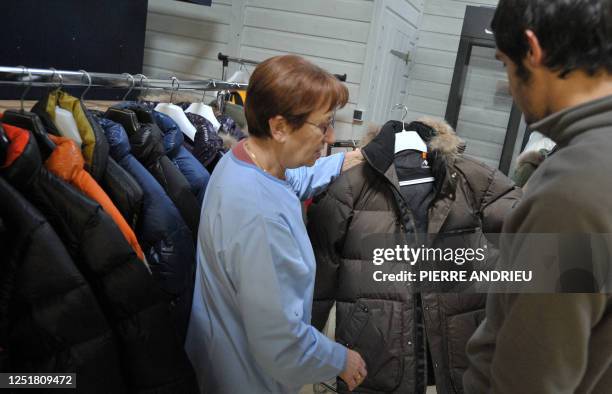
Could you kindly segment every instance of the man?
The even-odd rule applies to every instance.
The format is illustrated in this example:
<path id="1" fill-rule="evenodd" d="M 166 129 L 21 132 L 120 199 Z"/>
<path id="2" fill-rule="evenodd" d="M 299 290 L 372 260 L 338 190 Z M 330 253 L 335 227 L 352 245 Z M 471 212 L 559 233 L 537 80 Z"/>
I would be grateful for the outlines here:
<path id="1" fill-rule="evenodd" d="M 534 268 L 542 268 L 545 255 L 527 241 L 525 234 L 547 233 L 580 244 L 574 235 L 612 234 L 612 0 L 500 0 L 492 24 L 498 49 L 497 56 L 506 66 L 512 95 L 532 128 L 552 139 L 559 146 L 532 175 L 522 200 L 505 220 L 501 248 L 506 266 L 526 263 L 515 256 L 528 256 L 527 263 Z M 465 391 L 472 393 L 609 393 L 612 386 L 612 306 L 610 295 L 610 265 L 612 246 L 609 235 L 595 251 L 588 241 L 571 260 L 592 268 L 592 273 L 603 272 L 603 277 L 583 275 L 585 271 L 561 272 L 559 285 L 567 294 L 489 294 L 486 319 L 469 341 L 467 348 L 471 366 L 464 376 Z M 568 260 L 568 255 L 560 252 L 560 261 Z M 520 238 L 511 233 L 522 233 Z"/>

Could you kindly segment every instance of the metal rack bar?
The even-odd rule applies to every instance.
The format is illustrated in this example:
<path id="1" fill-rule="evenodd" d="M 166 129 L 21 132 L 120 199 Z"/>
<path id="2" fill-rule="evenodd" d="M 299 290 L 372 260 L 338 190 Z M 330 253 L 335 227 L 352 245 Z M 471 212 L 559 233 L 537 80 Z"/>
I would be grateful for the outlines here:
<path id="1" fill-rule="evenodd" d="M 0 85 L 41 86 L 57 85 L 68 86 L 85 86 L 130 89 L 196 90 L 203 91 L 236 90 L 246 90 L 248 84 L 234 83 L 214 79 L 200 80 L 181 80 L 174 78 L 166 80 L 160 79 L 150 79 L 139 75 L 131 76 L 127 74 L 117 74 L 75 71 L 58 70 L 0 66 Z M 90 84 L 87 75 L 92 79 Z"/>
<path id="2" fill-rule="evenodd" d="M 226 79 L 226 69 L 230 62 L 235 63 L 245 64 L 257 66 L 260 62 L 248 59 L 231 57 L 220 52 L 218 54 L 218 60 L 222 61 L 222 79 Z M 346 73 L 344 74 L 333 74 L 339 80 L 346 83 L 347 75 Z"/>

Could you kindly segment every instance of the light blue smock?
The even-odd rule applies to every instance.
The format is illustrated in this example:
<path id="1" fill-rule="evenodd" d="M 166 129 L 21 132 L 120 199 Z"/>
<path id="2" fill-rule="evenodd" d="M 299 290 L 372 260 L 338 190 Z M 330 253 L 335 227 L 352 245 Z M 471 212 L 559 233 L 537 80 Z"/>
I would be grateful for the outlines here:
<path id="1" fill-rule="evenodd" d="M 195 288 L 190 322 L 185 347 L 194 367 L 202 393 L 297 393 L 303 385 L 328 380 L 342 372 L 345 366 L 347 348 L 331 340 L 310 325 L 316 264 L 311 244 L 303 221 L 300 201 L 311 197 L 326 188 L 331 180 L 339 175 L 344 158 L 343 153 L 319 159 L 314 165 L 286 171 L 287 181 L 282 181 L 237 158 L 230 152 L 218 163 L 209 182 L 203 205 L 198 237 Z"/>

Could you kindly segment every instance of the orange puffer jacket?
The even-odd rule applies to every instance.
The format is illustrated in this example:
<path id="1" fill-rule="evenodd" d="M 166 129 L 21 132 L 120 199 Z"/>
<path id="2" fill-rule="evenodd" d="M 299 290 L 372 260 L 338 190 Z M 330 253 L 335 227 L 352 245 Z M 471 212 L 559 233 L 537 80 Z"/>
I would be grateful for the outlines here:
<path id="1" fill-rule="evenodd" d="M 84 160 L 81 151 L 73 141 L 68 138 L 48 135 L 57 146 L 45 163 L 46 168 L 60 178 L 69 183 L 100 204 L 106 213 L 110 215 L 126 239 L 138 256 L 140 260 L 144 261 L 144 256 L 141 248 L 133 231 L 125 220 L 109 197 L 88 172 L 84 170 Z"/>

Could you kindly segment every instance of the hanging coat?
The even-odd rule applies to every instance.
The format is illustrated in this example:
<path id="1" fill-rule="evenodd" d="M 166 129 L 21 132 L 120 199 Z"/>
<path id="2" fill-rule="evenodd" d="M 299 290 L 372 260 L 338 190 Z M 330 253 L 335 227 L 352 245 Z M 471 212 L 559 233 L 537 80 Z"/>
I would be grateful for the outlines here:
<path id="1" fill-rule="evenodd" d="M 119 362 L 119 349 L 108 321 L 103 313 L 90 285 L 79 271 L 56 233 L 41 213 L 4 179 L 0 178 L 0 236 L 3 254 L 0 265 L 0 371 L 20 373 L 76 373 L 78 377 L 77 393 L 126 393 L 126 386 Z M 27 143 L 27 138 L 22 138 L 22 143 Z"/>
<path id="2" fill-rule="evenodd" d="M 53 125 L 52 133 L 58 135 L 55 123 L 55 111 L 57 106 L 69 111 L 74 117 L 82 143 L 81 147 L 88 171 L 99 182 L 102 178 L 106 167 L 106 163 L 108 156 L 108 146 L 103 139 L 101 134 L 96 134 L 90 121 L 90 116 L 78 99 L 60 90 L 54 90 L 40 101 L 32 108 L 32 112 L 36 113 L 46 122 L 45 126 Z"/>
<path id="3" fill-rule="evenodd" d="M 427 343 L 431 352 L 432 365 L 438 393 L 462 393 L 462 376 L 467 367 L 466 344 L 484 316 L 485 294 L 415 293 L 406 283 L 374 282 L 372 275 L 372 255 L 364 245 L 372 238 L 380 235 L 411 238 L 418 230 L 405 195 L 398 185 L 398 170 L 402 160 L 394 154 L 395 134 L 403 129 L 401 122 L 391 121 L 384 125 L 381 131 L 362 151 L 366 161 L 342 174 L 323 195 L 318 196 L 308 211 L 308 227 L 317 261 L 315 292 L 313 310 L 313 324 L 322 330 L 332 306 L 336 301 L 336 339 L 360 352 L 368 367 L 368 375 L 360 387 L 369 392 L 424 393 L 427 385 Z M 449 125 L 442 121 L 428 118 L 406 125 L 407 130 L 416 130 L 428 146 L 428 158 L 435 181 L 433 185 L 433 199 L 425 216 L 427 233 L 433 234 L 433 248 L 449 236 L 462 236 L 468 241 L 466 247 L 477 249 L 484 243 L 483 233 L 500 233 L 504 218 L 521 196 L 521 191 L 502 173 L 463 155 L 464 145 Z M 340 392 L 347 392 L 346 384 L 339 382 Z"/>
<path id="4" fill-rule="evenodd" d="M 143 202 L 143 192 L 136 180 L 109 156 L 107 163 L 107 167 L 102 180 L 99 184 L 108 195 L 119 211 L 128 223 L 132 229 L 135 229 L 138 221 L 141 214 Z"/>
<path id="5" fill-rule="evenodd" d="M 192 193 L 196 196 L 200 206 L 201 206 L 210 175 L 206 168 L 183 146 L 184 136 L 176 122 L 172 118 L 167 115 L 157 111 L 153 111 L 156 123 L 161 130 L 164 136 L 164 145 L 166 154 L 179 169 L 188 181 L 191 187 Z"/>
<path id="6" fill-rule="evenodd" d="M 153 275 L 163 290 L 173 298 L 175 320 L 182 338 L 185 337 L 191 306 L 194 282 L 195 262 L 195 247 L 191 241 L 192 235 L 180 215 L 178 211 L 163 189 L 155 179 L 131 153 L 131 148 L 127 134 L 121 125 L 105 118 L 100 118 L 99 121 L 105 131 L 110 147 L 110 155 L 138 181 L 144 193 L 144 201 L 142 214 L 137 229 L 137 233 Z"/>
<path id="7" fill-rule="evenodd" d="M 128 135 L 133 154 L 155 178 L 164 189 L 176 206 L 195 239 L 198 229 L 200 210 L 196 197 L 192 193 L 188 182 L 178 169 L 165 154 L 163 143 L 163 134 L 157 125 L 151 112 L 139 108 L 135 111 L 113 107 L 107 110 L 105 117 L 122 125 Z"/>
<path id="8" fill-rule="evenodd" d="M 56 145 L 56 149 L 45 162 L 45 167 L 54 174 L 65 181 L 71 184 L 102 206 L 106 213 L 110 215 L 132 248 L 138 256 L 140 260 L 144 260 L 143 253 L 139 244 L 133 231 L 105 192 L 96 182 L 84 169 L 84 161 L 81 153 L 75 142 L 65 137 L 59 137 L 51 135 L 49 137 Z"/>
<path id="9" fill-rule="evenodd" d="M 12 139 L 27 139 L 25 144 L 11 144 L 9 154 L 14 158 L 9 165 L 1 169 L 0 174 L 25 195 L 47 217 L 80 271 L 93 288 L 94 293 L 120 344 L 120 363 L 129 391 L 141 393 L 159 393 L 196 392 L 195 379 L 193 371 L 178 336 L 170 314 L 169 299 L 161 290 L 131 248 L 112 220 L 100 206 L 52 174 L 43 167 L 36 142 L 28 131 L 5 124 L 5 131 L 12 133 Z"/>
<path id="10" fill-rule="evenodd" d="M 201 115 L 190 113 L 186 113 L 186 116 L 196 129 L 195 137 L 192 146 L 193 153 L 197 160 L 205 166 L 211 173 L 216 164 L 227 150 L 224 146 L 224 142 L 223 140 L 214 129 L 213 124 Z"/>
<path id="11" fill-rule="evenodd" d="M 142 190 L 139 189 L 138 184 L 109 157 L 109 148 L 103 132 L 98 124 L 94 121 L 93 116 L 80 100 L 62 91 L 55 90 L 36 104 L 32 109 L 40 118 L 50 134 L 60 136 L 54 122 L 56 105 L 71 112 L 76 121 L 77 127 L 83 143 L 81 147 L 86 164 L 85 168 L 106 192 L 128 223 L 133 226 L 140 212 L 142 204 Z"/>

